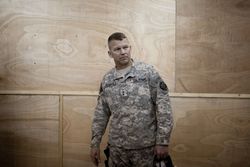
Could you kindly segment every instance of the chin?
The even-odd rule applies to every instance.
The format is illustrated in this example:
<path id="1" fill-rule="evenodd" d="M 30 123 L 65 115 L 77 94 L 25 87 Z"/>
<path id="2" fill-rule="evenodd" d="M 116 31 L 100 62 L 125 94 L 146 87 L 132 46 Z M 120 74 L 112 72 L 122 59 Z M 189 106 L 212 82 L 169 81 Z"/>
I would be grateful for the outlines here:
<path id="1" fill-rule="evenodd" d="M 129 64 L 130 60 L 124 60 L 119 63 L 125 65 Z"/>

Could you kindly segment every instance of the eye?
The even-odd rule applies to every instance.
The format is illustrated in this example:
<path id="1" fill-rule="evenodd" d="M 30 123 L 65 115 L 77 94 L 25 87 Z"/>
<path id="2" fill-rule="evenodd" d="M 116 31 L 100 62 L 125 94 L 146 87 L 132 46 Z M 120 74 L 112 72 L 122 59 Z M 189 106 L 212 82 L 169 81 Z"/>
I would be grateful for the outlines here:
<path id="1" fill-rule="evenodd" d="M 123 49 L 125 50 L 129 48 L 128 46 L 124 46 Z"/>
<path id="2" fill-rule="evenodd" d="M 115 48 L 114 51 L 118 51 L 122 48 Z"/>

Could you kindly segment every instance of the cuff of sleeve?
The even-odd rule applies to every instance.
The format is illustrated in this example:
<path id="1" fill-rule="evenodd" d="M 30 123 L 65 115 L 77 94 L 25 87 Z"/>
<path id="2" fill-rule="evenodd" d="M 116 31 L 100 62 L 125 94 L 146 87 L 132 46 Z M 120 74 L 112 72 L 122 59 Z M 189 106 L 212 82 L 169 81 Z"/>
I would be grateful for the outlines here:
<path id="1" fill-rule="evenodd" d="M 169 140 L 164 137 L 165 138 L 161 137 L 163 138 L 158 137 L 156 140 L 156 145 L 163 145 L 168 146 L 169 144 Z"/>
<path id="2" fill-rule="evenodd" d="M 100 144 L 93 144 L 91 143 L 90 147 L 93 148 L 99 148 L 100 146 Z"/>

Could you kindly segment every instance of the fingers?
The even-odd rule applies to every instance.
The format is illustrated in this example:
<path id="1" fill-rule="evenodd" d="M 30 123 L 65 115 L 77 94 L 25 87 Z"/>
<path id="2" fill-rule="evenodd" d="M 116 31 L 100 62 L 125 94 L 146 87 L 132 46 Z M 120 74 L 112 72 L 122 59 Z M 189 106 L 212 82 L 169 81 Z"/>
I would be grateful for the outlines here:
<path id="1" fill-rule="evenodd" d="M 94 163 L 97 167 L 99 163 L 99 160 L 96 158 L 94 159 Z"/>
<path id="2" fill-rule="evenodd" d="M 163 159 L 167 157 L 168 155 L 168 147 L 166 146 L 156 146 L 155 149 L 155 155 L 157 158 L 158 159 Z"/>
<path id="3" fill-rule="evenodd" d="M 157 159 L 165 159 L 167 156 L 167 154 L 156 154 Z"/>
<path id="4" fill-rule="evenodd" d="M 92 162 L 96 165 L 94 166 L 98 166 L 99 162 L 97 158 L 93 157 L 91 157 Z"/>
<path id="5" fill-rule="evenodd" d="M 157 160 L 158 159 L 163 159 L 167 157 L 168 155 L 168 153 L 164 152 L 160 152 L 156 153 Z"/>
<path id="6" fill-rule="evenodd" d="M 96 165 L 94 166 L 98 166 L 98 165 L 100 161 L 100 153 L 99 149 L 93 148 L 92 147 L 90 155 L 91 159 L 91 161 Z"/>

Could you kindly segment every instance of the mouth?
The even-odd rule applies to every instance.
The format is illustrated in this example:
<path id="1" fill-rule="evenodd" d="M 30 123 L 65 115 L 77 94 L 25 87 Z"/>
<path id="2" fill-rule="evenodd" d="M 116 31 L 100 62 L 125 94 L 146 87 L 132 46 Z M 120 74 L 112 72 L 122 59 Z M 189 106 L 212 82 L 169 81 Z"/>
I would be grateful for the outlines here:
<path id="1" fill-rule="evenodd" d="M 122 60 L 127 60 L 129 58 L 127 56 L 123 56 L 118 59 Z"/>

